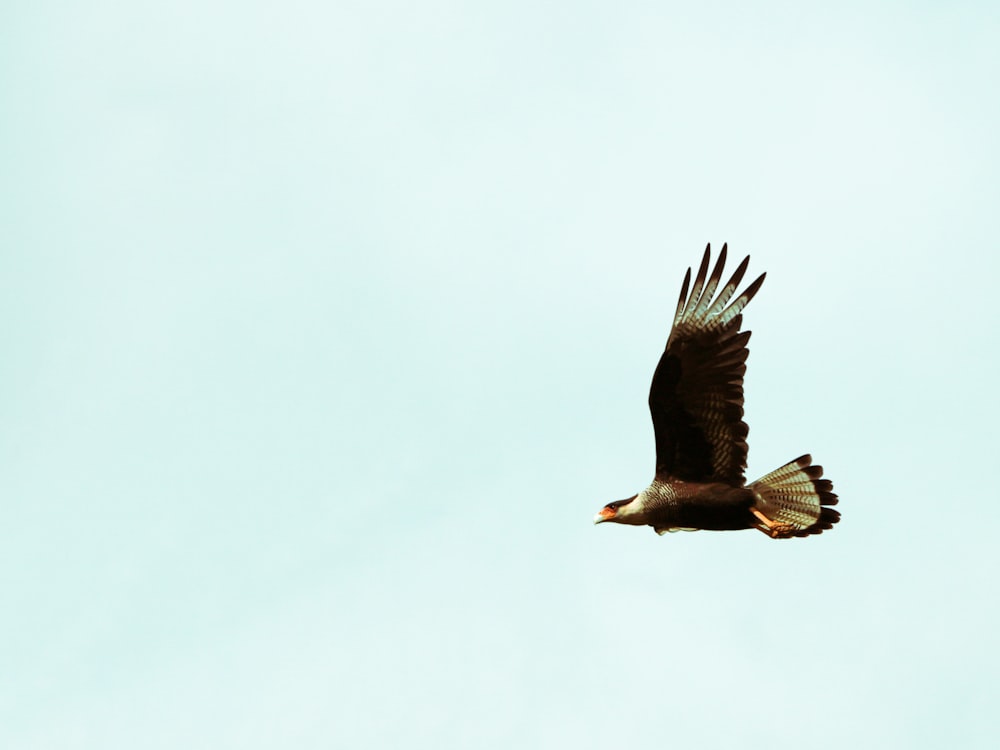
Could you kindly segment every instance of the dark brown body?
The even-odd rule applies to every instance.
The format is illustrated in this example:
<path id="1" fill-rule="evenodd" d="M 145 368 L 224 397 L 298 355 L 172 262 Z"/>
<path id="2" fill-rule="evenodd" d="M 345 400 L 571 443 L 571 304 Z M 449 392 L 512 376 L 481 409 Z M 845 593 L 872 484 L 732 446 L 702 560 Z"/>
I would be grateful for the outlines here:
<path id="1" fill-rule="evenodd" d="M 713 530 L 737 530 L 754 528 L 756 521 L 750 510 L 755 501 L 755 493 L 748 488 L 736 487 L 720 483 L 700 483 L 676 481 L 662 482 L 657 480 L 639 495 L 638 500 L 645 523 L 659 529 L 675 528 Z"/>

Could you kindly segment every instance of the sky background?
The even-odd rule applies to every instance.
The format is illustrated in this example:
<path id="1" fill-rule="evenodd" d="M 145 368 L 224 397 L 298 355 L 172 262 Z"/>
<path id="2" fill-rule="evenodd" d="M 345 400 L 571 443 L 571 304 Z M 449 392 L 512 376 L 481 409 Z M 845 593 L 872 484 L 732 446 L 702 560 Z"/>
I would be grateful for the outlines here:
<path id="1" fill-rule="evenodd" d="M 13 750 L 175 748 L 995 748 L 998 741 L 997 410 L 1000 7 L 996 3 L 332 2 L 57 2 L 7 3 L 0 13 L 0 592 L 0 745 Z M 754 333 L 746 381 L 750 479 L 811 451 L 841 496 L 842 524 L 823 536 L 776 543 L 755 532 L 676 534 L 590 523 L 601 504 L 636 493 L 651 480 L 655 450 L 645 399 L 686 268 L 723 243 L 769 278 L 743 317 Z"/>

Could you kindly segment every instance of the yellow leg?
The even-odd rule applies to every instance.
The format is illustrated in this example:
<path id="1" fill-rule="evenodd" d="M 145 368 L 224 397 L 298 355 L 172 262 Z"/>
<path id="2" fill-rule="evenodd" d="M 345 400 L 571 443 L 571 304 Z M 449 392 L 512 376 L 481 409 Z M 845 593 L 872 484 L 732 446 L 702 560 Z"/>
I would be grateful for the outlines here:
<path id="1" fill-rule="evenodd" d="M 760 525 L 754 527 L 772 538 L 787 538 L 795 531 L 794 527 L 788 524 L 771 520 L 755 508 L 751 508 L 751 513 L 760 521 Z"/>

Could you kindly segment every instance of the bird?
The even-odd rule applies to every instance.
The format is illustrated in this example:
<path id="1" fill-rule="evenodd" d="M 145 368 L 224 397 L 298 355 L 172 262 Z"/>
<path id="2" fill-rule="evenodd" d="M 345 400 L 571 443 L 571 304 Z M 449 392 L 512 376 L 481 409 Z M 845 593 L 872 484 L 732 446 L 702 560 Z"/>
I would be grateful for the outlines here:
<path id="1" fill-rule="evenodd" d="M 823 478 L 823 467 L 815 464 L 807 453 L 750 483 L 745 483 L 748 427 L 744 420 L 743 383 L 751 331 L 741 331 L 743 310 L 760 289 L 767 274 L 762 274 L 733 299 L 750 263 L 748 255 L 718 293 L 729 247 L 724 244 L 710 276 L 711 243 L 706 248 L 692 286 L 690 266 L 686 272 L 668 340 L 652 378 L 648 401 L 654 429 L 656 453 L 655 475 L 650 485 L 631 497 L 606 504 L 596 515 L 593 522 L 651 526 L 658 535 L 679 531 L 756 529 L 775 539 L 806 537 L 831 529 L 840 519 L 832 482 Z"/>

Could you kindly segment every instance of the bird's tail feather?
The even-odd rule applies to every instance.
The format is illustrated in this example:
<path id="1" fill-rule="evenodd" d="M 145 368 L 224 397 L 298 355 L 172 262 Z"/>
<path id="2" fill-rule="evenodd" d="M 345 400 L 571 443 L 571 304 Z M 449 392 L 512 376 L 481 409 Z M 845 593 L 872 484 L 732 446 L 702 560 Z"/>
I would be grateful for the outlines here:
<path id="1" fill-rule="evenodd" d="M 793 530 L 789 533 L 781 535 L 799 537 L 823 533 L 840 520 L 839 512 L 830 507 L 837 504 L 839 498 L 832 492 L 833 486 L 830 480 L 821 478 L 824 471 L 821 466 L 813 465 L 811 456 L 807 454 L 767 474 L 749 485 L 756 495 L 755 508 L 772 521 L 791 526 Z"/>

